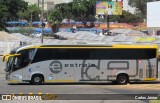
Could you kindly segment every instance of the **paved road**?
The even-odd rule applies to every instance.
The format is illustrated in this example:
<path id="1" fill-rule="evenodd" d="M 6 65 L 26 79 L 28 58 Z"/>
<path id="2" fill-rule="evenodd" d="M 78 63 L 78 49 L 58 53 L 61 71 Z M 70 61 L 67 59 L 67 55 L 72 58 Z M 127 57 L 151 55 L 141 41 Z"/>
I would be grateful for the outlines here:
<path id="1" fill-rule="evenodd" d="M 93 84 L 95 83 L 89 84 L 58 84 L 60 83 L 54 84 L 47 84 L 36 86 L 23 83 L 19 84 L 7 84 L 9 83 L 5 80 L 4 67 L 4 63 L 0 62 L 0 94 L 27 94 L 31 93 L 36 94 L 40 93 L 49 94 L 69 94 L 64 96 L 69 96 L 69 98 L 72 97 L 74 97 L 74 95 L 68 95 L 70 94 L 88 94 L 86 95 L 81 95 L 81 96 L 85 96 L 88 98 L 92 98 L 88 96 L 94 96 L 89 94 L 159 94 L 160 92 L 160 83 L 133 83 L 126 85 L 114 85 L 110 83 L 102 84 Z M 67 103 L 90 103 L 149 103 L 149 101 L 144 100 L 57 100 L 51 101 L 45 101 L 47 103 Z M 112 98 L 113 99 L 119 98 L 120 99 L 125 98 L 132 97 L 132 95 L 127 95 L 123 96 L 119 95 L 113 95 L 109 97 L 109 95 L 105 95 L 101 97 L 104 98 L 104 96 L 106 96 L 110 99 Z M 2 101 L 1 103 L 21 103 L 22 101 Z M 36 101 L 29 101 L 29 103 L 36 103 Z M 44 103 L 44 101 L 38 101 L 40 103 Z M 22 102 L 24 103 L 24 102 L 28 103 L 28 101 L 24 101 Z M 61 96 L 57 95 L 55 96 L 57 96 L 61 98 Z M 78 95 L 79 97 L 77 98 L 82 98 Z"/>

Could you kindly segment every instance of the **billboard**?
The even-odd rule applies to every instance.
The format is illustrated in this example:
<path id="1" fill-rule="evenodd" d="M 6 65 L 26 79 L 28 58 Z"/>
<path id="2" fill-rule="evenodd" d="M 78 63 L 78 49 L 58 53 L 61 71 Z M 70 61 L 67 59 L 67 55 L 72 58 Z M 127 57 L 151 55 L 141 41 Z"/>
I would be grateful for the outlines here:
<path id="1" fill-rule="evenodd" d="M 160 1 L 155 1 L 157 2 L 151 2 L 147 3 L 147 27 L 160 27 Z"/>
<path id="2" fill-rule="evenodd" d="M 97 0 L 96 3 L 96 15 L 122 15 L 122 1 L 124 0 Z"/>

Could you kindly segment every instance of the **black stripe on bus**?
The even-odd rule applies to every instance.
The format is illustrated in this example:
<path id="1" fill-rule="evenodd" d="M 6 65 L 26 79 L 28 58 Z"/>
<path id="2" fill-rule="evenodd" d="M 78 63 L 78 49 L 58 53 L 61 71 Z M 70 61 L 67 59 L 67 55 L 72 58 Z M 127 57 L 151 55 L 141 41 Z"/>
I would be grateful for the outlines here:
<path id="1" fill-rule="evenodd" d="M 39 47 L 58 47 L 56 48 L 61 47 L 114 47 L 112 46 L 108 46 L 96 45 L 43 45 Z"/>

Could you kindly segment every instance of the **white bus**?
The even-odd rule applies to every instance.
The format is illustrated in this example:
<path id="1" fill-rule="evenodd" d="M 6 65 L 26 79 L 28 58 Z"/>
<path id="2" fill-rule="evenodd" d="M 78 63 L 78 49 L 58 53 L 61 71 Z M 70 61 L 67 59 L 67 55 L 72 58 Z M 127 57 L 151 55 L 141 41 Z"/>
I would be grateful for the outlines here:
<path id="1" fill-rule="evenodd" d="M 63 45 L 57 44 L 59 45 L 30 45 L 17 48 L 11 51 L 11 53 L 7 55 L 4 55 L 4 58 L 7 62 L 5 72 L 6 70 L 6 79 L 12 82 L 29 82 L 33 84 L 40 84 L 50 82 L 54 83 L 55 82 L 101 82 L 110 81 L 115 82 L 119 84 L 126 84 L 130 81 L 153 81 L 157 79 L 158 75 L 158 45 L 113 45 L 109 46 L 105 45 L 89 45 L 85 44 L 81 45 L 75 44 L 77 45 Z"/>

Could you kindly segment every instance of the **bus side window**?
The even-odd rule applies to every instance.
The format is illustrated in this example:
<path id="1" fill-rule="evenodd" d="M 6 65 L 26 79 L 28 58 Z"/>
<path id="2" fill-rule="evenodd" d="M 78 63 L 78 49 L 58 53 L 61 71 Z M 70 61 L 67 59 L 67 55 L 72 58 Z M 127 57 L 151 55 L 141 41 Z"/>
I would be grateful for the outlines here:
<path id="1" fill-rule="evenodd" d="M 22 62 L 22 67 L 24 67 L 28 65 L 30 63 L 30 59 L 26 58 L 24 58 Z"/>

